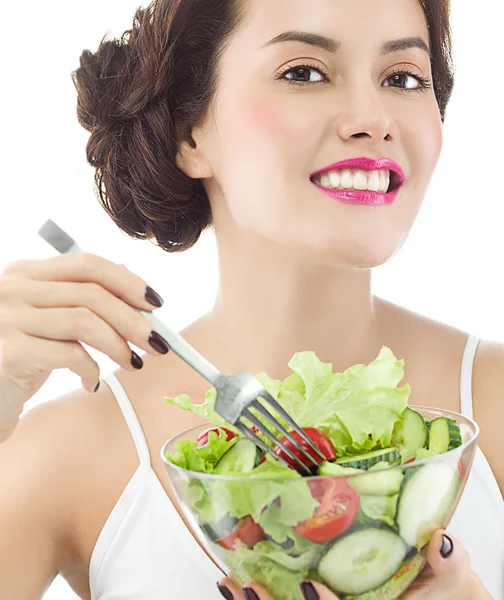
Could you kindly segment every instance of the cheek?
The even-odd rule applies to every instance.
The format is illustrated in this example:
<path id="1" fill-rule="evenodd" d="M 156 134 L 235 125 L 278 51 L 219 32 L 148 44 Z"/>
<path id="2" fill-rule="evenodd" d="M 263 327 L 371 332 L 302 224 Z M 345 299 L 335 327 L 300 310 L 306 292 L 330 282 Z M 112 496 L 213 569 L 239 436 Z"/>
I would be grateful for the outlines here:
<path id="1" fill-rule="evenodd" d="M 432 174 L 438 162 L 441 153 L 443 141 L 443 133 L 442 124 L 440 119 L 433 116 L 431 118 L 427 117 L 420 122 L 416 122 L 410 133 L 410 151 L 418 168 L 419 173 L 423 176 Z"/>
<path id="2" fill-rule="evenodd" d="M 247 143 L 254 141 L 257 150 L 257 145 L 262 153 L 266 153 L 270 150 L 280 149 L 288 147 L 296 133 L 293 129 L 284 106 L 278 105 L 270 100 L 266 101 L 249 95 L 247 98 L 242 100 L 241 109 L 241 131 L 242 135 L 246 136 Z"/>

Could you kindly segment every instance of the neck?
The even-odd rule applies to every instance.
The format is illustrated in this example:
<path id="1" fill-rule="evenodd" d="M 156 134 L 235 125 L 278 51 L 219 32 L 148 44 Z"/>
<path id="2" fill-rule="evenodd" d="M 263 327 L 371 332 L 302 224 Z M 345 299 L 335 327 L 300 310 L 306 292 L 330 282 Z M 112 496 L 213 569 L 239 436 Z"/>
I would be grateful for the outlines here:
<path id="1" fill-rule="evenodd" d="M 211 311 L 195 324 L 193 337 L 190 327 L 188 333 L 202 353 L 223 372 L 229 374 L 245 370 L 255 374 L 264 371 L 272 377 L 282 379 L 291 373 L 288 363 L 295 352 L 314 351 L 322 361 L 332 363 L 334 371 L 340 371 L 355 363 L 372 361 L 378 354 L 381 346 L 374 299 L 371 293 L 371 271 L 339 269 L 319 263 L 310 262 L 293 248 L 285 248 L 242 231 L 238 239 L 218 239 L 220 285 L 217 299 Z"/>

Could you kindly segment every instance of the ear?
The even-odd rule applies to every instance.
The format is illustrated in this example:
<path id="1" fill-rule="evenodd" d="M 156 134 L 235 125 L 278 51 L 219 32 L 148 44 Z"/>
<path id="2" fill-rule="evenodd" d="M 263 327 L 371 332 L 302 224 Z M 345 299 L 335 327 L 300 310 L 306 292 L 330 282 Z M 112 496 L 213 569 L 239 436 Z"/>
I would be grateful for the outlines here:
<path id="1" fill-rule="evenodd" d="M 191 142 L 183 141 L 179 146 L 176 158 L 176 163 L 180 170 L 193 179 L 200 179 L 212 177 L 213 173 L 211 168 L 204 154 L 201 146 L 194 142 L 191 136 Z"/>

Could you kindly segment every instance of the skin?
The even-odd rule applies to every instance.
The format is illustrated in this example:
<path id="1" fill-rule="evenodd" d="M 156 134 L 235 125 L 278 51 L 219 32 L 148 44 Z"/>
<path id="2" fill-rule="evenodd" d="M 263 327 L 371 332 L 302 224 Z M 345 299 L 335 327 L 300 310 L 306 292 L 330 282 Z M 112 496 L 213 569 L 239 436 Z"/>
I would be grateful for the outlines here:
<path id="1" fill-rule="evenodd" d="M 281 379 L 291 374 L 287 364 L 294 353 L 310 349 L 337 371 L 376 359 L 383 344 L 406 362 L 403 382 L 411 385 L 410 403 L 460 412 L 460 367 L 468 333 L 421 316 L 371 294 L 371 269 L 388 261 L 402 248 L 420 209 L 442 149 L 442 125 L 434 91 L 408 92 L 400 88 L 420 86 L 414 78 L 390 79 L 391 72 L 407 69 L 422 77 L 432 78 L 428 54 L 417 48 L 379 57 L 381 43 L 407 36 L 420 36 L 428 43 L 428 29 L 418 0 L 311 0 L 255 0 L 249 5 L 246 22 L 233 38 L 222 58 L 217 99 L 207 117 L 191 132 L 197 147 L 181 143 L 177 163 L 188 176 L 204 180 L 214 215 L 219 265 L 219 290 L 213 309 L 181 331 L 182 336 L 225 374 L 245 370 Z M 9 556 L 24 556 L 5 572 L 21 600 L 35 598 L 59 572 L 82 599 L 89 599 L 89 565 L 99 534 L 139 464 L 137 453 L 118 403 L 104 381 L 97 395 L 79 389 L 27 412 L 0 451 L 5 479 L 19 485 L 13 496 L 22 516 L 4 535 L 9 541 Z M 143 370 L 118 369 L 115 373 L 131 401 L 147 441 L 154 472 L 186 524 L 158 452 L 167 439 L 203 420 L 165 403 L 163 397 L 183 394 L 202 399 L 210 385 L 172 353 L 162 356 L 143 353 Z M 330 199 L 311 185 L 310 174 L 339 160 L 355 156 L 390 157 L 401 165 L 408 179 L 393 205 L 386 207 L 348 206 Z M 474 416 L 481 429 L 479 442 L 504 492 L 501 391 L 504 387 L 504 346 L 484 339 L 477 349 L 473 373 Z M 448 600 L 449 581 L 467 582 L 471 600 L 489 599 L 465 559 L 465 550 L 456 543 L 448 576 L 434 560 L 419 582 L 430 595 L 406 597 L 410 600 Z M 260 46 L 284 31 L 296 29 L 321 33 L 342 41 L 339 55 L 298 43 L 280 44 L 261 51 Z M 274 78 L 280 71 L 308 63 L 326 73 L 310 70 L 311 84 L 292 85 Z M 322 600 L 334 600 L 334 595 L 319 589 Z M 146 283 L 139 282 L 139 307 Z M 242 598 L 235 584 L 228 583 L 237 598 Z M 255 585 L 263 600 L 270 598 Z"/>
<path id="2" fill-rule="evenodd" d="M 376 317 L 376 304 L 371 292 L 371 269 L 391 259 L 404 244 L 420 208 L 442 148 L 442 125 L 434 91 L 408 92 L 400 88 L 420 86 L 413 77 L 394 87 L 389 75 L 400 67 L 411 69 L 420 76 L 432 78 L 428 54 L 417 48 L 378 58 L 377 47 L 385 41 L 418 34 L 428 43 L 427 25 L 418 0 L 349 1 L 319 0 L 314 11 L 302 0 L 260 0 L 251 4 L 246 25 L 238 32 L 223 58 L 218 96 L 207 119 L 192 132 L 198 148 L 194 149 L 183 143 L 177 164 L 191 177 L 203 179 L 215 219 L 221 281 L 217 302 L 206 322 L 209 331 L 218 332 L 224 348 L 239 336 L 249 340 L 246 352 L 237 352 L 233 368 L 246 361 L 251 371 L 266 364 L 276 372 L 288 374 L 286 363 L 299 348 L 316 348 L 321 358 L 330 358 L 337 368 L 373 354 L 383 341 Z M 333 201 L 310 183 L 310 174 L 345 157 L 390 157 L 401 165 L 408 179 L 396 202 L 390 207 L 355 207 Z M 320 32 L 345 43 L 339 56 L 296 42 L 280 44 L 258 51 L 259 47 L 281 32 L 293 29 Z M 317 71 L 311 71 L 311 83 L 297 86 L 274 77 L 286 68 L 303 65 L 308 61 L 330 75 L 327 83 Z M 267 348 L 257 330 L 257 322 L 269 336 Z"/>

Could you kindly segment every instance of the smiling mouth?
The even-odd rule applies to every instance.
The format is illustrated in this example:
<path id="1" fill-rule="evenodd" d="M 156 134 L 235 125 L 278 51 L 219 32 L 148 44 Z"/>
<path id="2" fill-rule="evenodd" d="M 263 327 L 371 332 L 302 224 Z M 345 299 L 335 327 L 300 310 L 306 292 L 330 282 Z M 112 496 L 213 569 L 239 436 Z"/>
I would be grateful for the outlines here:
<path id="1" fill-rule="evenodd" d="M 374 173 L 375 177 L 372 189 L 369 187 L 372 175 L 368 175 L 368 184 L 364 189 L 355 187 L 353 184 L 355 180 L 350 180 L 345 177 L 345 185 L 343 185 L 343 176 L 337 177 L 335 180 L 333 174 L 329 182 L 329 171 L 315 175 L 309 178 L 317 186 L 323 189 L 340 190 L 350 190 L 358 192 L 390 193 L 395 191 L 402 185 L 401 176 L 395 171 L 382 169 L 378 171 L 369 171 L 369 173 Z M 352 177 L 355 175 L 355 171 L 359 171 L 362 175 L 362 170 L 354 170 L 348 169 Z M 388 178 L 388 186 L 384 192 L 386 184 Z M 338 174 L 342 175 L 343 171 Z M 379 172 L 379 180 L 377 175 Z"/>

